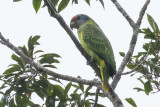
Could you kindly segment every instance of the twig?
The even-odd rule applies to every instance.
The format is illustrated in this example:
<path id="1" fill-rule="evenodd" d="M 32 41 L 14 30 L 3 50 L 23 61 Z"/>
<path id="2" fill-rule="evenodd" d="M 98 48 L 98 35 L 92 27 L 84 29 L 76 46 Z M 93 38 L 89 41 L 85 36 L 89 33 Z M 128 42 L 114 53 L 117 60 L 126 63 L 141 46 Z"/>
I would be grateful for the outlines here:
<path id="1" fill-rule="evenodd" d="M 97 107 L 98 97 L 100 89 L 98 87 L 96 90 L 95 98 L 95 102 L 93 106 L 93 107 Z"/>
<path id="2" fill-rule="evenodd" d="M 138 67 L 144 63 L 144 60 L 145 62 L 149 54 L 151 47 L 152 40 L 151 40 L 147 53 L 143 60 L 132 70 L 128 72 L 121 74 L 124 75 L 125 75 L 133 73 Z"/>
<path id="3" fill-rule="evenodd" d="M 114 79 L 111 85 L 112 88 L 115 89 L 121 77 L 122 73 L 123 72 L 126 65 L 129 61 L 129 60 L 131 57 L 134 51 L 135 46 L 137 41 L 137 37 L 139 32 L 139 30 L 141 23 L 142 20 L 145 12 L 150 1 L 151 0 L 147 0 L 140 12 L 140 14 L 136 24 L 136 26 L 134 26 L 133 30 L 133 34 L 131 39 L 129 49 L 127 53 L 123 59 L 123 61 L 122 61 L 120 66 Z"/>

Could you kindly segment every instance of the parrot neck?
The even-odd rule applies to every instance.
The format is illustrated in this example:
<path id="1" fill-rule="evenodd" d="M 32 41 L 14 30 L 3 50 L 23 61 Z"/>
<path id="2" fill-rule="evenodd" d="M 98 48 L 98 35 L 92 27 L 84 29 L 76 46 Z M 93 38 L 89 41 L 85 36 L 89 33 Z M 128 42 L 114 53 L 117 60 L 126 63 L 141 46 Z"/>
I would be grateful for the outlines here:
<path id="1" fill-rule="evenodd" d="M 85 22 L 81 24 L 77 27 L 77 30 L 80 30 L 82 27 L 87 25 L 90 24 L 98 26 L 92 19 L 90 19 Z"/>

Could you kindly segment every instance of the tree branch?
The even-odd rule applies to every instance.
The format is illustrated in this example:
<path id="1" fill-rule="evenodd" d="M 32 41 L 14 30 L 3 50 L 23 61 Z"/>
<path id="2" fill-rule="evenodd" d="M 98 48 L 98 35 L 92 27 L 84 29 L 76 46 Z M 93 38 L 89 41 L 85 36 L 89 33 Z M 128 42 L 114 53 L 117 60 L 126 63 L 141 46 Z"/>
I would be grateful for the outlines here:
<path id="1" fill-rule="evenodd" d="M 46 68 L 42 67 L 38 64 L 33 61 L 33 60 L 29 58 L 16 47 L 11 43 L 10 44 L 9 40 L 5 39 L 0 32 L 0 38 L 2 41 L 3 45 L 5 45 L 12 50 L 21 57 L 28 63 L 34 66 L 38 71 L 42 71 L 47 74 L 54 77 L 65 80 L 74 82 L 79 83 L 85 84 L 88 85 L 92 85 L 97 87 L 102 84 L 101 83 L 101 82 L 93 80 L 80 79 L 78 78 L 73 77 L 66 75 L 59 74 L 54 72 L 53 71 Z"/>
<path id="2" fill-rule="evenodd" d="M 140 27 L 143 17 L 148 6 L 150 2 L 150 0 L 147 0 L 141 10 L 139 14 L 139 17 L 136 23 L 138 27 L 139 26 Z"/>
<path id="3" fill-rule="evenodd" d="M 37 70 L 47 74 L 54 77 L 65 80 L 78 83 L 82 83 L 83 84 L 96 86 L 98 88 L 103 91 L 106 96 L 110 99 L 113 104 L 114 105 L 121 105 L 119 106 L 114 106 L 116 107 L 123 107 L 123 105 L 117 94 L 112 90 L 112 89 L 113 88 L 109 89 L 109 93 L 112 93 L 110 94 L 106 93 L 104 89 L 101 86 L 101 82 L 93 80 L 91 81 L 92 80 L 81 79 L 73 77 L 66 75 L 59 74 L 54 72 L 51 70 L 47 69 L 43 67 L 42 67 L 36 63 L 31 59 L 29 58 L 22 52 L 16 47 L 6 39 L 3 37 L 1 33 L 0 34 L 0 39 L 2 40 L 3 44 L 4 45 L 5 45 L 12 50 L 21 57 L 28 63 L 36 68 Z"/>
<path id="4" fill-rule="evenodd" d="M 132 70 L 128 72 L 121 74 L 124 75 L 125 75 L 133 73 L 138 67 L 144 63 L 144 60 L 145 62 L 149 54 L 151 47 L 152 40 L 151 40 L 147 53 L 143 60 Z"/>
<path id="5" fill-rule="evenodd" d="M 141 24 L 141 22 L 150 0 L 147 0 L 142 9 L 141 10 L 139 17 L 136 24 L 135 23 L 121 6 L 118 2 L 117 0 L 111 0 L 115 5 L 120 12 L 126 19 L 130 25 L 133 29 L 133 34 L 130 42 L 130 46 L 128 51 L 123 60 L 113 81 L 111 85 L 113 87 L 109 89 L 109 93 L 107 94 L 103 89 L 101 86 L 101 82 L 95 81 L 91 81 L 83 79 L 79 79 L 74 77 L 59 74 L 47 69 L 40 66 L 22 53 L 22 52 L 7 40 L 0 34 L 0 39 L 2 40 L 0 43 L 4 44 L 5 45 L 11 49 L 25 60 L 30 64 L 34 66 L 37 70 L 42 71 L 45 73 L 54 77 L 69 81 L 80 83 L 88 85 L 92 85 L 100 88 L 108 97 L 111 101 L 113 103 L 114 107 L 123 107 L 123 104 L 116 93 L 115 93 L 113 89 L 115 89 L 121 77 L 123 71 L 125 67 L 133 53 L 137 41 L 137 37 L 139 32 L 139 28 Z M 45 3 L 51 12 L 51 16 L 52 16 L 57 19 L 57 20 L 64 29 L 68 34 L 78 49 L 81 53 L 86 59 L 88 61 L 92 60 L 91 59 L 91 58 L 82 47 L 81 45 L 73 33 L 67 25 L 62 17 L 58 14 L 56 10 L 50 1 L 51 0 L 44 0 Z M 89 64 L 94 70 L 99 77 L 101 78 L 100 72 L 99 71 L 99 67 L 94 63 L 96 62 L 93 62 Z"/>
<path id="6" fill-rule="evenodd" d="M 141 22 L 143 18 L 143 17 L 148 5 L 149 5 L 150 0 L 147 0 L 144 5 L 140 12 L 140 14 L 136 24 L 137 25 L 133 27 L 133 33 L 130 43 L 129 49 L 127 53 L 123 59 L 123 61 L 121 63 L 120 67 L 118 69 L 116 76 L 115 76 L 113 81 L 111 85 L 112 88 L 115 89 L 121 77 L 122 73 L 123 72 L 126 65 L 129 61 L 129 60 L 131 57 L 134 51 L 135 46 L 137 41 L 137 37 L 139 32 L 139 27 L 140 29 Z M 116 1 L 117 2 L 116 0 L 112 0 L 112 1 Z"/>
<path id="7" fill-rule="evenodd" d="M 112 4 L 115 4 L 116 7 L 119 11 L 126 19 L 132 28 L 135 28 L 136 24 L 135 23 L 132 19 L 122 7 L 117 0 L 110 0 L 114 3 Z"/>

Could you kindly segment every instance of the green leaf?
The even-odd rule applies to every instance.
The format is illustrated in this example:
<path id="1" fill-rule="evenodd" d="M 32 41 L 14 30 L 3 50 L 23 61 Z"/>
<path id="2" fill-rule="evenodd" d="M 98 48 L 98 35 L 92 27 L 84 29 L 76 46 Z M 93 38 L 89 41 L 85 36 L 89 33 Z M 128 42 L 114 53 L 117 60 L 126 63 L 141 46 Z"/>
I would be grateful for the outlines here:
<path id="1" fill-rule="evenodd" d="M 90 5 L 90 0 L 85 0 L 88 5 Z"/>
<path id="2" fill-rule="evenodd" d="M 91 103 L 87 100 L 83 103 L 85 103 L 85 107 L 91 107 Z"/>
<path id="3" fill-rule="evenodd" d="M 138 58 L 143 55 L 146 55 L 148 53 L 146 52 L 139 52 L 137 53 L 139 54 L 132 57 Z"/>
<path id="4" fill-rule="evenodd" d="M 58 8 L 58 12 L 60 12 L 64 9 L 65 9 L 68 4 L 70 0 L 62 0 L 59 5 Z"/>
<path id="5" fill-rule="evenodd" d="M 39 57 L 48 57 L 46 56 L 55 57 L 62 57 L 55 53 L 47 53 L 49 54 L 44 54 Z"/>
<path id="6" fill-rule="evenodd" d="M 9 107 L 16 107 L 15 103 L 14 102 L 14 98 L 12 98 L 9 103 Z"/>
<path id="7" fill-rule="evenodd" d="M 124 57 L 125 55 L 125 53 L 123 52 L 119 52 L 120 56 Z"/>
<path id="8" fill-rule="evenodd" d="M 45 67 L 56 68 L 56 66 L 52 65 L 43 65 L 43 67 Z"/>
<path id="9" fill-rule="evenodd" d="M 21 70 L 19 65 L 15 64 L 14 66 L 6 70 L 3 74 L 10 74 L 16 71 L 20 71 Z"/>
<path id="10" fill-rule="evenodd" d="M 157 35 L 159 33 L 159 29 L 157 24 L 152 17 L 148 14 L 147 13 L 147 18 L 149 23 L 152 28 L 156 33 Z"/>
<path id="11" fill-rule="evenodd" d="M 47 97 L 46 100 L 45 105 L 46 103 L 46 107 L 55 107 L 55 102 L 56 100 L 55 99 L 56 97 L 54 93 L 52 93 L 52 95 Z"/>
<path id="12" fill-rule="evenodd" d="M 39 45 L 39 43 L 37 42 L 40 37 L 39 35 L 35 35 L 32 39 L 32 37 L 31 35 L 28 41 L 28 47 L 29 51 L 31 51 L 29 54 L 32 56 L 33 53 L 32 53 L 35 45 Z"/>
<path id="13" fill-rule="evenodd" d="M 149 92 L 153 90 L 151 84 L 150 80 L 149 82 L 148 80 L 144 85 L 144 90 L 147 95 L 149 95 Z"/>
<path id="14" fill-rule="evenodd" d="M 84 91 L 84 85 L 80 83 L 78 83 L 80 88 L 82 91 L 83 93 Z M 76 77 L 81 79 L 81 77 L 80 76 Z"/>
<path id="15" fill-rule="evenodd" d="M 28 106 L 33 107 L 40 107 L 38 106 L 34 106 L 37 104 L 35 104 L 31 101 L 29 99 L 28 104 Z"/>
<path id="16" fill-rule="evenodd" d="M 34 104 L 29 107 L 42 107 L 38 104 Z"/>
<path id="17" fill-rule="evenodd" d="M 135 64 L 129 63 L 128 62 L 127 66 L 129 69 L 133 69 L 137 66 Z"/>
<path id="18" fill-rule="evenodd" d="M 39 45 L 39 43 L 37 42 L 40 37 L 39 35 L 35 35 L 32 39 L 31 41 L 32 45 L 32 46 L 37 45 Z"/>
<path id="19" fill-rule="evenodd" d="M 104 4 L 103 0 L 99 0 L 103 7 L 104 9 Z"/>
<path id="20" fill-rule="evenodd" d="M 45 52 L 42 50 L 38 50 L 33 53 L 35 54 L 41 52 Z"/>
<path id="21" fill-rule="evenodd" d="M 33 8 L 35 9 L 36 13 L 37 13 L 41 5 L 41 1 L 43 0 L 33 0 Z"/>
<path id="22" fill-rule="evenodd" d="M 58 96 L 61 101 L 63 101 L 67 98 L 66 97 L 64 93 L 64 89 L 59 85 L 52 85 L 52 87 L 56 96 Z"/>
<path id="23" fill-rule="evenodd" d="M 97 107 L 107 107 L 101 104 L 97 104 Z"/>
<path id="24" fill-rule="evenodd" d="M 154 21 L 152 17 L 148 14 L 147 13 L 147 18 L 149 23 L 152 28 L 154 28 L 153 25 L 153 21 Z"/>
<path id="25" fill-rule="evenodd" d="M 125 100 L 134 107 L 138 107 L 137 106 L 133 99 L 131 98 L 126 98 Z"/>
<path id="26" fill-rule="evenodd" d="M 70 95 L 74 101 L 76 101 L 80 100 L 80 94 L 75 93 Z"/>
<path id="27" fill-rule="evenodd" d="M 70 90 L 70 89 L 72 85 L 71 81 L 70 83 L 66 84 L 68 85 L 66 86 L 64 91 L 65 95 L 67 95 L 69 90 Z"/>
<path id="28" fill-rule="evenodd" d="M 156 81 L 151 81 L 157 86 L 159 86 L 159 83 Z"/>
<path id="29" fill-rule="evenodd" d="M 24 68 L 24 60 L 20 57 L 16 56 L 18 55 L 12 54 L 11 58 L 15 61 L 23 68 Z"/>
<path id="30" fill-rule="evenodd" d="M 133 89 L 138 91 L 136 92 L 145 91 L 143 89 L 136 87 Z"/>
<path id="31" fill-rule="evenodd" d="M 42 79 L 38 81 L 37 80 L 36 85 L 41 86 L 46 89 L 47 89 L 49 85 L 49 81 L 45 79 Z"/>
<path id="32" fill-rule="evenodd" d="M 44 94 L 41 89 L 40 86 L 39 87 L 36 83 L 32 85 L 32 89 L 33 88 L 35 93 L 42 99 L 44 100 Z"/>
<path id="33" fill-rule="evenodd" d="M 0 94 L 4 95 L 4 92 L 0 91 Z"/>
<path id="34" fill-rule="evenodd" d="M 66 105 L 67 105 L 65 101 L 60 101 L 57 107 L 66 107 Z"/>
<path id="35" fill-rule="evenodd" d="M 103 97 L 103 98 L 107 96 L 103 93 L 99 93 L 99 96 Z"/>
<path id="36" fill-rule="evenodd" d="M 142 79 L 140 78 L 137 79 L 144 85 L 144 83 Z"/>
<path id="37" fill-rule="evenodd" d="M 22 0 L 20 0 L 13 0 L 13 2 L 18 2 Z"/>
<path id="38" fill-rule="evenodd" d="M 52 3 L 55 7 L 57 5 L 59 0 L 51 0 Z"/>
<path id="39" fill-rule="evenodd" d="M 85 91 L 85 97 L 87 97 L 89 92 L 89 91 L 92 87 L 90 84 Z"/>
<path id="40" fill-rule="evenodd" d="M 16 101 L 18 107 L 23 107 L 24 102 L 22 102 L 21 94 L 17 93 L 16 93 L 15 97 L 15 101 Z"/>
<path id="41" fill-rule="evenodd" d="M 27 56 L 28 56 L 28 52 L 26 46 L 25 48 L 25 44 L 23 47 L 19 46 L 18 48 Z"/>
<path id="42" fill-rule="evenodd" d="M 6 90 L 5 95 L 10 95 L 10 94 L 14 89 L 15 88 L 11 87 L 10 88 Z"/>
<path id="43" fill-rule="evenodd" d="M 47 54 L 46 54 L 39 56 L 43 58 L 40 59 L 40 63 L 42 64 L 45 63 L 53 64 L 51 63 L 58 63 L 60 62 L 53 57 L 61 57 L 57 54 L 53 53 L 49 53 Z"/>
<path id="44" fill-rule="evenodd" d="M 0 103 L 0 107 L 5 107 L 5 106 L 1 100 Z"/>
<path id="45" fill-rule="evenodd" d="M 72 5 L 73 3 L 78 4 L 78 0 L 72 0 Z"/>
<path id="46" fill-rule="evenodd" d="M 155 34 L 148 28 L 147 29 L 145 28 L 143 29 L 142 29 L 144 34 L 145 34 L 144 38 L 147 39 L 151 39 L 155 40 L 156 38 Z"/>

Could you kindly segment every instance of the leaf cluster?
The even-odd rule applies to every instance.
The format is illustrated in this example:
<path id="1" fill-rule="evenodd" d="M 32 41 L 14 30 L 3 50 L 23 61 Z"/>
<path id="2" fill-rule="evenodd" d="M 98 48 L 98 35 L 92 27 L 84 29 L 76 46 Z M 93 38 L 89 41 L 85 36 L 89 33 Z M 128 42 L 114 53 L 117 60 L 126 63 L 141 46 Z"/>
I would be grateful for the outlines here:
<path id="1" fill-rule="evenodd" d="M 0 101 L 0 107 L 8 106 L 11 107 L 37 107 L 41 106 L 38 102 L 33 102 L 31 98 L 34 92 L 37 96 L 44 101 L 44 105 L 47 107 L 67 107 L 65 106 L 74 107 L 76 106 L 81 107 L 89 107 L 93 105 L 94 104 L 94 100 L 95 92 L 91 92 L 92 86 L 88 86 L 85 88 L 84 84 L 74 84 L 71 82 L 63 84 L 62 81 L 57 78 L 49 76 L 41 71 L 37 71 L 32 65 L 27 63 L 25 60 L 18 56 L 14 54 L 10 57 L 16 62 L 14 64 L 10 64 L 3 74 L 4 75 L 0 75 L 0 79 L 3 83 L 0 88 L 0 92 L 3 96 Z M 58 59 L 61 56 L 55 53 L 50 53 L 44 54 L 44 50 L 36 50 L 36 46 L 41 45 L 38 41 L 40 37 L 39 35 L 34 35 L 36 36 L 31 36 L 29 37 L 27 46 L 19 46 L 19 50 L 21 51 L 27 56 L 34 61 L 37 61 L 40 65 L 41 66 L 46 67 L 52 69 L 56 69 L 55 63 L 60 63 Z M 105 97 L 102 92 L 98 95 L 101 97 Z M 100 104 L 96 104 L 99 105 L 96 107 L 104 107 L 104 106 Z M 80 79 L 80 76 L 76 77 Z"/>
<path id="2" fill-rule="evenodd" d="M 151 93 L 159 92 L 160 90 L 160 80 L 159 82 L 160 74 L 160 33 L 159 28 L 157 24 L 152 17 L 148 14 L 147 13 L 147 18 L 150 25 L 151 29 L 150 28 L 146 28 L 140 29 L 140 33 L 144 34 L 144 39 L 146 39 L 150 41 L 145 43 L 144 44 L 142 48 L 145 50 L 142 52 L 138 52 L 138 54 L 134 56 L 132 56 L 127 66 L 129 69 L 134 71 L 135 72 L 131 72 L 131 76 L 136 75 L 134 74 L 139 73 L 142 75 L 137 79 L 143 84 L 144 88 L 141 88 L 137 87 L 133 89 L 137 90 L 138 92 L 140 91 L 142 91 L 145 92 L 148 96 L 150 92 Z M 123 58 L 125 54 L 124 52 L 120 52 L 120 54 Z"/>
<path id="3" fill-rule="evenodd" d="M 69 4 L 69 2 L 72 2 L 72 4 L 78 4 L 79 1 L 77 0 L 51 0 L 51 1 L 53 5 L 53 6 L 57 7 L 58 12 L 60 12 L 66 8 Z M 42 4 L 42 0 L 32 0 L 33 7 L 36 12 L 37 13 L 40 8 Z M 102 5 L 104 9 L 104 4 L 103 0 L 97 0 L 102 4 Z M 85 1 L 90 7 L 90 0 L 85 0 Z M 13 2 L 18 2 L 23 0 L 13 0 Z M 42 7 L 45 7 L 46 6 L 44 3 Z"/>

